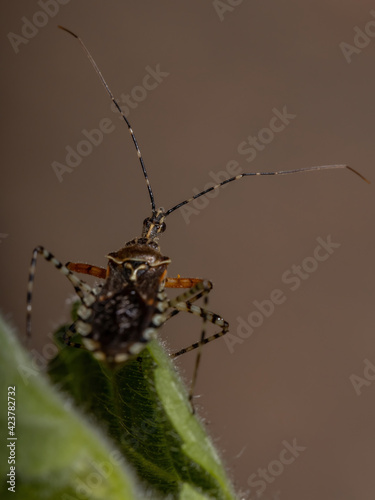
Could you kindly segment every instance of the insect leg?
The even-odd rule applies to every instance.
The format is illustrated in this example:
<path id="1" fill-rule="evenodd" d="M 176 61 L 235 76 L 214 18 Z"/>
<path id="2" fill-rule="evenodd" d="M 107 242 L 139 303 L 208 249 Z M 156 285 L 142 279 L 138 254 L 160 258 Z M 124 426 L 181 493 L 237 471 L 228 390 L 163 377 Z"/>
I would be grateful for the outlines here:
<path id="1" fill-rule="evenodd" d="M 107 278 L 106 277 L 106 269 L 97 266 L 93 266 L 89 264 L 81 263 L 75 263 L 69 262 L 65 264 L 67 265 L 66 266 L 70 271 L 75 272 L 81 274 L 86 274 L 97 277 L 103 279 Z"/>
<path id="2" fill-rule="evenodd" d="M 27 301 L 26 324 L 26 333 L 29 338 L 31 335 L 31 322 L 32 302 L 32 298 L 35 275 L 37 258 L 38 254 L 43 256 L 45 260 L 50 262 L 63 274 L 67 277 L 72 284 L 78 296 L 85 305 L 89 306 L 97 299 L 90 286 L 78 278 L 64 265 L 42 246 L 39 246 L 34 249 L 29 270 L 29 276 L 27 292 Z"/>
<path id="3" fill-rule="evenodd" d="M 213 286 L 212 282 L 206 280 L 193 278 L 167 278 L 166 283 L 166 288 L 168 286 L 168 282 L 173 280 L 176 281 L 180 280 L 181 282 L 192 283 L 196 283 L 185 292 L 179 295 L 174 298 L 169 300 L 169 307 L 177 308 L 178 304 L 182 303 L 186 304 L 187 303 L 192 302 L 203 296 L 208 294 L 212 290 Z M 178 286 L 172 286 L 175 288 L 185 288 L 185 286 L 179 284 Z"/>
<path id="4" fill-rule="evenodd" d="M 197 278 L 184 278 L 179 277 L 175 278 L 167 278 L 165 283 L 165 287 L 168 288 L 193 288 L 194 285 L 200 282 L 203 282 L 204 280 Z"/>
<path id="5" fill-rule="evenodd" d="M 203 318 L 203 323 L 200 341 L 171 355 L 172 359 L 176 357 L 197 348 L 198 352 L 195 363 L 189 397 L 190 401 L 192 399 L 200 362 L 201 358 L 201 346 L 214 339 L 218 338 L 227 332 L 229 326 L 227 322 L 217 315 L 207 310 L 208 302 L 208 294 L 212 288 L 212 283 L 206 280 L 197 280 L 196 284 L 186 292 L 169 301 L 170 306 L 174 308 L 167 319 L 181 311 L 188 312 Z M 207 321 L 222 327 L 222 331 L 206 339 L 205 337 Z M 203 296 L 204 299 L 204 308 L 191 304 Z"/>
<path id="6" fill-rule="evenodd" d="M 214 313 L 211 312 L 204 308 L 192 304 L 188 302 L 176 304 L 176 308 L 180 311 L 188 312 L 203 318 L 203 327 L 200 341 L 192 344 L 191 345 L 171 354 L 171 358 L 175 358 L 195 349 L 199 349 L 196 359 L 193 375 L 191 387 L 189 394 L 189 400 L 192 401 L 195 384 L 197 377 L 199 363 L 201 358 L 201 348 L 208 343 L 223 336 L 228 332 L 229 324 L 222 318 Z M 207 321 L 221 327 L 222 330 L 208 337 L 205 337 L 205 326 Z M 207 303 L 207 296 L 205 296 L 205 306 Z"/>
<path id="7" fill-rule="evenodd" d="M 197 342 L 170 355 L 173 359 L 177 357 L 200 347 L 208 343 L 221 337 L 227 333 L 229 328 L 229 324 L 225 320 L 219 316 L 198 306 L 191 305 L 190 308 L 188 303 L 186 308 L 179 304 L 179 310 L 182 311 L 188 312 L 206 319 L 210 323 L 220 326 L 222 330 L 208 337 L 206 337 Z"/>
<path id="8" fill-rule="evenodd" d="M 180 277 L 176 278 L 166 278 L 165 288 L 189 288 L 193 290 L 195 285 L 199 283 L 203 283 L 204 279 L 194 278 L 183 278 Z M 174 299 L 176 300 L 181 299 L 181 301 L 188 301 L 189 303 L 193 303 L 207 293 L 209 293 L 213 286 L 211 281 L 207 281 L 209 290 L 199 290 L 196 294 L 191 295 L 189 289 L 189 296 L 192 297 L 187 299 L 185 294 L 182 294 Z M 166 315 L 166 321 L 178 314 L 180 310 L 174 308 L 171 312 Z M 171 307 L 175 307 L 172 304 Z"/>

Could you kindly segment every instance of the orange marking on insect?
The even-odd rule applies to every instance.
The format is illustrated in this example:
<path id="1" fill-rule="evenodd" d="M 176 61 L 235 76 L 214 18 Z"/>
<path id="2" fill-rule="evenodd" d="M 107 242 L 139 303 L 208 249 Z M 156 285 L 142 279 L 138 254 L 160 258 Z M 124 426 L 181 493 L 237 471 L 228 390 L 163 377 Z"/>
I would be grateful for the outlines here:
<path id="1" fill-rule="evenodd" d="M 66 264 L 66 266 L 70 271 L 75 272 L 81 274 L 85 274 L 93 276 L 98 278 L 105 279 L 107 274 L 105 269 L 97 266 L 93 266 L 89 264 L 79 263 L 74 263 L 70 262 Z"/>
<path id="2" fill-rule="evenodd" d="M 197 278 L 181 278 L 179 274 L 177 278 L 167 278 L 165 285 L 165 287 L 170 288 L 191 288 L 196 284 L 201 282 L 204 280 Z"/>

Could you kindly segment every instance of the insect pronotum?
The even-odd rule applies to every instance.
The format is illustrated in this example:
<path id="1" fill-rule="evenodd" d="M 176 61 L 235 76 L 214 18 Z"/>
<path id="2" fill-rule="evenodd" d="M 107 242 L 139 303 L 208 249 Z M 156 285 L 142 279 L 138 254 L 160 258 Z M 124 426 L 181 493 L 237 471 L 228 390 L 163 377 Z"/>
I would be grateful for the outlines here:
<path id="1" fill-rule="evenodd" d="M 141 236 L 127 242 L 123 248 L 107 255 L 108 262 L 106 268 L 80 263 L 68 263 L 64 265 L 41 245 L 34 249 L 30 266 L 27 299 L 27 335 L 31 336 L 31 320 L 33 287 L 38 253 L 51 263 L 71 282 L 81 302 L 78 311 L 78 321 L 70 327 L 70 335 L 66 335 L 66 344 L 78 347 L 82 347 L 70 341 L 71 333 L 78 332 L 82 337 L 83 347 L 90 351 L 98 360 L 106 362 L 112 366 L 119 366 L 131 357 L 139 354 L 148 342 L 155 337 L 158 329 L 169 319 L 180 312 L 186 312 L 202 318 L 203 324 L 199 341 L 172 354 L 171 357 L 176 357 L 200 347 L 228 333 L 229 324 L 221 317 L 207 310 L 208 294 L 212 288 L 212 284 L 209 280 L 194 278 L 167 278 L 167 269 L 171 260 L 162 254 L 158 242 L 158 237 L 166 228 L 165 220 L 173 212 L 203 195 L 224 185 L 245 177 L 283 175 L 323 170 L 348 169 L 367 181 L 361 174 L 347 165 L 327 165 L 280 171 L 242 173 L 205 190 L 179 203 L 167 210 L 156 209 L 153 193 L 140 149 L 131 125 L 112 93 L 94 60 L 81 39 L 73 32 L 63 27 L 58 26 L 78 40 L 110 97 L 127 125 L 138 156 L 149 194 L 151 205 L 151 215 L 144 220 Z M 91 275 L 105 281 L 98 287 L 94 289 L 77 277 L 74 273 Z M 187 290 L 173 299 L 167 298 L 165 288 L 179 288 Z M 206 325 L 209 321 L 221 330 L 206 338 Z M 199 348 L 194 369 L 190 397 L 195 383 L 200 357 Z M 194 303 L 202 297 L 205 305 L 200 307 Z"/>

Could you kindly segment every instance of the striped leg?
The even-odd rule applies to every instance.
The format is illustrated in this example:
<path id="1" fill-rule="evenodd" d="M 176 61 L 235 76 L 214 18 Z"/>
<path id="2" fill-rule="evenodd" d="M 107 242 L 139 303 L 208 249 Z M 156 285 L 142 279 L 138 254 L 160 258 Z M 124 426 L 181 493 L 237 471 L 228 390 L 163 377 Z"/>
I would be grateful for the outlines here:
<path id="1" fill-rule="evenodd" d="M 207 316 L 206 320 L 216 325 L 221 326 L 222 330 L 198 342 L 197 342 L 170 355 L 171 358 L 175 358 L 186 353 L 205 345 L 208 343 L 221 337 L 228 333 L 229 325 L 224 319 L 209 311 L 205 311 L 200 307 L 201 313 L 197 313 L 192 311 L 187 311 L 202 317 L 206 314 Z M 209 317 L 217 318 L 220 322 L 216 320 L 212 321 Z"/>
<path id="2" fill-rule="evenodd" d="M 189 346 L 178 351 L 170 355 L 172 359 L 198 348 L 198 353 L 196 359 L 189 396 L 189 400 L 191 401 L 193 397 L 195 385 L 197 377 L 198 369 L 201 357 L 201 348 L 208 343 L 223 336 L 228 332 L 229 324 L 222 318 L 204 308 L 192 304 L 188 302 L 176 304 L 180 312 L 181 311 L 189 312 L 203 318 L 203 325 L 201 337 L 199 342 L 194 343 Z M 221 327 L 222 330 L 208 337 L 205 337 L 205 326 L 207 321 Z M 207 294 L 205 297 L 205 307 L 207 304 Z M 194 413 L 194 407 L 192 404 L 193 411 Z"/>
<path id="3" fill-rule="evenodd" d="M 29 270 L 29 276 L 27 294 L 26 332 L 27 336 L 31 337 L 31 323 L 32 301 L 33 288 L 34 284 L 37 258 L 38 254 L 43 256 L 45 260 L 50 262 L 63 274 L 67 277 L 72 284 L 77 294 L 83 303 L 89 306 L 97 299 L 90 286 L 82 281 L 73 274 L 71 270 L 70 270 L 57 259 L 47 250 L 40 246 L 39 246 L 34 249 Z"/>
<path id="4" fill-rule="evenodd" d="M 167 278 L 166 282 L 165 287 L 176 288 L 189 288 L 186 293 L 181 294 L 171 301 L 168 302 L 168 306 L 174 309 L 166 315 L 166 321 L 178 314 L 181 311 L 173 304 L 180 302 L 187 302 L 191 304 L 203 296 L 207 294 L 212 290 L 213 286 L 212 282 L 206 280 L 194 278 L 182 278 Z M 203 283 L 207 283 L 204 285 Z"/>
<path id="5" fill-rule="evenodd" d="M 211 290 L 213 285 L 210 281 L 204 280 L 200 280 L 195 285 L 186 292 L 169 301 L 169 305 L 175 309 L 169 314 L 168 319 L 181 311 L 191 313 L 202 318 L 203 322 L 201 336 L 199 341 L 171 355 L 172 359 L 176 357 L 192 350 L 198 349 L 198 353 L 196 359 L 189 396 L 190 401 L 192 400 L 195 385 L 197 378 L 198 370 L 201 358 L 201 347 L 211 341 L 223 336 L 228 330 L 229 325 L 225 320 L 217 315 L 207 310 L 208 302 L 208 294 Z M 221 327 L 221 331 L 207 338 L 205 337 L 207 320 L 212 323 Z M 203 296 L 204 299 L 204 308 L 191 304 Z"/>
<path id="6" fill-rule="evenodd" d="M 207 338 L 203 335 L 199 341 L 170 355 L 173 359 L 177 357 L 200 347 L 224 335 L 228 332 L 229 324 L 221 317 L 216 314 L 211 312 L 206 309 L 192 304 L 188 302 L 185 303 L 181 302 L 174 307 L 178 308 L 178 312 L 182 311 L 191 313 L 197 316 L 202 317 L 205 322 L 207 321 L 213 324 L 220 326 L 222 330 Z M 174 311 L 169 314 L 172 316 Z"/>

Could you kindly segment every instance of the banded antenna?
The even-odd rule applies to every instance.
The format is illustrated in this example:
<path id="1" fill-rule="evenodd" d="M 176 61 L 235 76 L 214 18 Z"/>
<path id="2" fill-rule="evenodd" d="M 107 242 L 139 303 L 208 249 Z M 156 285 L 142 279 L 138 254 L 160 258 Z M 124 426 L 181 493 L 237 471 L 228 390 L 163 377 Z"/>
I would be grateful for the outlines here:
<path id="1" fill-rule="evenodd" d="M 243 173 L 223 181 L 181 202 L 164 212 L 162 216 L 166 217 L 183 206 L 204 195 L 224 185 L 248 176 L 263 176 L 284 175 L 322 170 L 347 169 L 356 174 L 370 185 L 370 181 L 357 171 L 348 165 L 340 164 L 336 165 L 326 165 L 307 167 L 296 169 L 265 172 L 257 172 Z M 93 58 L 81 39 L 81 38 L 70 30 L 59 25 L 58 27 L 71 35 L 78 40 L 106 90 L 125 122 L 131 135 L 142 169 L 146 182 L 151 202 L 152 212 L 154 218 L 157 214 L 154 198 L 153 194 L 139 146 L 132 128 L 129 122 L 112 93 L 102 74 Z"/>
<path id="2" fill-rule="evenodd" d="M 96 63 L 80 37 L 68 29 L 60 25 L 57 27 L 68 33 L 78 40 L 80 44 L 100 79 L 103 85 L 120 114 L 126 123 L 127 126 L 137 152 L 137 155 L 139 159 L 144 177 L 146 181 L 147 186 L 150 198 L 152 211 L 153 216 L 156 215 L 156 208 L 153 194 L 146 169 L 138 143 L 130 123 L 126 117 L 120 106 L 116 100 Z"/>
<path id="3" fill-rule="evenodd" d="M 370 184 L 370 181 L 357 171 L 351 167 L 347 165 L 327 165 L 307 167 L 297 169 L 287 170 L 268 172 L 261 172 L 243 173 L 233 177 L 225 180 L 220 183 L 213 186 L 191 197 L 169 209 L 166 211 L 165 216 L 169 215 L 169 214 L 183 206 L 213 190 L 217 189 L 222 186 L 230 182 L 235 181 L 247 176 L 261 176 L 284 175 L 321 170 L 326 170 L 341 169 L 346 168 L 351 171 L 357 175 L 365 181 Z"/>

